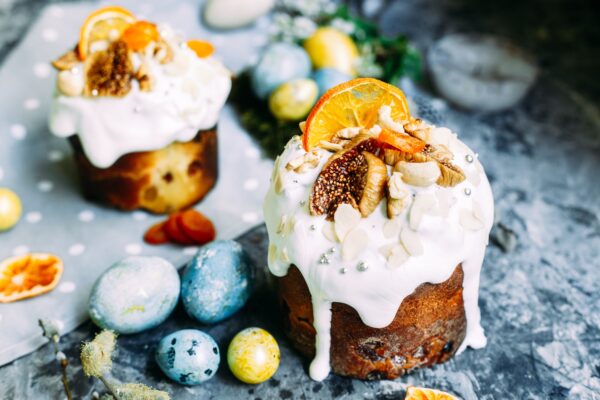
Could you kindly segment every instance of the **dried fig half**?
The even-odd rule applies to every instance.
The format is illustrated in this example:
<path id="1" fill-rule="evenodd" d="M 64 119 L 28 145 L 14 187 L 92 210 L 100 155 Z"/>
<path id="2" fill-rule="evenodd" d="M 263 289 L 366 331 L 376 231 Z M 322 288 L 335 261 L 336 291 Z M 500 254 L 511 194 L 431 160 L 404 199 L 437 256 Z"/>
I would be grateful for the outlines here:
<path id="1" fill-rule="evenodd" d="M 362 216 L 367 216 L 374 210 L 384 195 L 384 190 L 387 179 L 387 168 L 381 159 L 377 156 L 379 152 L 379 146 L 375 138 L 359 135 L 350 142 L 346 149 L 337 153 L 330 158 L 319 175 L 313 187 L 310 198 L 310 212 L 314 215 L 327 215 L 327 220 L 332 220 L 337 207 L 345 202 L 360 211 Z"/>

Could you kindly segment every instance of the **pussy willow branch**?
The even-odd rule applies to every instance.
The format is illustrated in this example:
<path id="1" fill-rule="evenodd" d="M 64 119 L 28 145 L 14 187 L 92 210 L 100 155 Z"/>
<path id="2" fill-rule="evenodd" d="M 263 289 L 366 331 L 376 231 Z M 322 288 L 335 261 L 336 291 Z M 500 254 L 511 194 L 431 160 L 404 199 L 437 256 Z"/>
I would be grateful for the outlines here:
<path id="1" fill-rule="evenodd" d="M 61 379 L 63 386 L 64 390 L 68 400 L 72 400 L 72 396 L 68 381 L 67 373 L 68 361 L 65 354 L 61 351 L 58 344 L 60 339 L 57 329 L 53 326 L 48 326 L 52 322 L 46 322 L 40 319 L 38 322 L 43 331 L 43 335 L 49 339 L 53 346 L 55 354 L 55 358 L 59 361 L 61 368 Z"/>

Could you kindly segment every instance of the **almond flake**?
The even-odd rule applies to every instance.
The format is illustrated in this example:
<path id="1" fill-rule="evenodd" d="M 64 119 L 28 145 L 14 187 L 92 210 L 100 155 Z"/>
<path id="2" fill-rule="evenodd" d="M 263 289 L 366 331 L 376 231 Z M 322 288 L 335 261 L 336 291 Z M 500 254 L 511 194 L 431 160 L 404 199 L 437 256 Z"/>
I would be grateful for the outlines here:
<path id="1" fill-rule="evenodd" d="M 352 139 L 358 135 L 360 133 L 361 129 L 360 127 L 347 127 L 349 128 L 344 128 L 340 130 L 336 133 L 336 137 L 340 138 L 341 139 Z"/>
<path id="2" fill-rule="evenodd" d="M 345 238 L 342 244 L 342 257 L 344 261 L 348 261 L 353 260 L 362 252 L 366 249 L 369 243 L 369 238 L 367 233 L 361 228 L 355 228 L 348 233 Z"/>
<path id="3" fill-rule="evenodd" d="M 409 215 L 409 224 L 412 230 L 417 230 L 419 226 L 423 216 L 429 212 L 435 207 L 437 202 L 436 198 L 433 194 L 427 193 L 418 193 L 415 197 Z"/>
<path id="4" fill-rule="evenodd" d="M 387 259 L 387 263 L 388 267 L 395 268 L 399 267 L 407 261 L 410 255 L 405 249 L 402 245 L 395 245 L 391 250 L 389 255 Z"/>
<path id="5" fill-rule="evenodd" d="M 269 265 L 273 265 L 275 263 L 277 256 L 277 247 L 273 244 L 272 243 L 269 245 L 268 252 L 268 261 Z"/>
<path id="6" fill-rule="evenodd" d="M 336 152 L 342 150 L 344 148 L 341 144 L 329 142 L 330 141 L 321 140 L 319 144 L 320 147 L 324 149 L 329 151 Z"/>
<path id="7" fill-rule="evenodd" d="M 402 227 L 398 219 L 393 219 L 386 221 L 383 226 L 383 234 L 385 238 L 391 238 L 396 236 L 399 234 Z"/>
<path id="8" fill-rule="evenodd" d="M 413 163 L 401 161 L 394 166 L 394 171 L 401 172 L 403 181 L 406 183 L 414 186 L 425 187 L 432 185 L 437 181 L 441 174 L 440 169 L 437 162 L 433 161 L 417 163 Z"/>
<path id="9" fill-rule="evenodd" d="M 448 216 L 450 208 L 454 203 L 456 199 L 449 191 L 445 190 L 436 190 L 436 195 L 438 202 L 437 212 L 440 217 L 445 218 Z"/>
<path id="10" fill-rule="evenodd" d="M 387 211 L 388 218 L 392 219 L 401 214 L 404 209 L 408 206 L 411 200 L 410 191 L 406 185 L 402 180 L 402 173 L 398 172 L 393 172 L 388 182 L 387 193 L 388 194 Z"/>
<path id="11" fill-rule="evenodd" d="M 423 254 L 424 250 L 420 239 L 417 233 L 405 228 L 401 231 L 400 236 L 400 240 L 402 244 L 408 253 L 413 256 L 419 256 Z"/>
<path id="12" fill-rule="evenodd" d="M 383 255 L 386 259 L 391 255 L 392 249 L 398 244 L 394 243 L 391 243 L 381 246 L 379 249 L 380 254 Z"/>
<path id="13" fill-rule="evenodd" d="M 281 251 L 280 253 L 280 257 L 281 261 L 286 262 L 284 263 L 289 263 L 290 261 L 290 259 L 288 253 L 287 248 L 284 247 Z"/>
<path id="14" fill-rule="evenodd" d="M 331 242 L 338 242 L 334 228 L 334 224 L 328 221 L 326 221 L 323 226 L 322 228 L 322 232 L 326 239 L 330 241 Z"/>
<path id="15" fill-rule="evenodd" d="M 405 133 L 403 125 L 401 122 L 394 121 L 391 115 L 391 107 L 387 105 L 384 105 L 379 108 L 378 113 L 378 120 L 381 126 L 388 129 L 398 133 Z"/>
<path id="16" fill-rule="evenodd" d="M 334 227 L 336 235 L 339 241 L 343 242 L 346 236 L 351 230 L 357 226 L 361 219 L 361 213 L 349 204 L 344 203 L 344 204 L 339 205 L 334 214 L 334 220 L 335 224 Z"/>
<path id="17" fill-rule="evenodd" d="M 476 167 L 470 167 L 463 171 L 464 172 L 468 181 L 475 187 L 479 186 L 479 185 L 481 181 L 481 177 L 480 173 Z"/>

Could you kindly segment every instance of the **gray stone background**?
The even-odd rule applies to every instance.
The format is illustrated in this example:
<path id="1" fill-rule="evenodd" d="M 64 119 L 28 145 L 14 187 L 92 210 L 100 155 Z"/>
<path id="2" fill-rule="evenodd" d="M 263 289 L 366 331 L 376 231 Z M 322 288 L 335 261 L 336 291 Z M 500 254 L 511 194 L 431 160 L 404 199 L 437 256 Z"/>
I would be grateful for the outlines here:
<path id="1" fill-rule="evenodd" d="M 530 52 L 538 61 L 543 72 L 528 97 L 513 110 L 490 114 L 467 113 L 439 102 L 429 112 L 437 121 L 455 129 L 468 144 L 477 150 L 493 185 L 498 221 L 486 258 L 481 284 L 482 323 L 488 337 L 488 346 L 482 350 L 469 350 L 444 365 L 418 371 L 396 381 L 364 382 L 332 376 L 322 383 L 312 382 L 306 374 L 307 362 L 290 349 L 280 330 L 278 311 L 273 305 L 271 292 L 264 286 L 235 318 L 210 328 L 193 322 L 179 308 L 167 322 L 144 334 L 120 337 L 114 372 L 115 377 L 124 381 L 139 381 L 169 391 L 174 399 L 370 398 L 402 399 L 406 385 L 415 384 L 443 389 L 467 399 L 600 399 L 600 115 L 597 108 L 600 102 L 600 23 L 600 2 L 577 0 L 483 2 L 472 0 L 407 0 L 388 2 L 386 12 L 377 17 L 386 31 L 407 33 L 420 49 L 426 49 L 434 40 L 450 32 L 486 32 L 508 37 Z M 275 335 L 282 349 L 282 363 L 274 379 L 255 387 L 238 383 L 223 363 L 216 377 L 202 386 L 188 388 L 168 382 L 153 361 L 152 352 L 160 338 L 177 329 L 195 327 L 214 335 L 223 350 L 237 330 L 253 325 L 262 326 Z M 5 399 L 63 399 L 58 368 L 50 345 L 43 348 L 0 369 L 0 398 Z M 0 0 L 0 62 L 17 42 L 45 3 L 39 0 Z M 89 322 L 62 339 L 61 345 L 70 360 L 69 379 L 76 398 L 90 399 L 93 390 L 102 391 L 102 385 L 84 377 L 78 359 L 79 342 L 90 339 L 97 330 Z M 264 227 L 259 227 L 239 239 L 261 269 L 266 263 L 266 240 Z M 517 236 L 516 246 L 506 252 L 497 242 L 511 230 Z"/>

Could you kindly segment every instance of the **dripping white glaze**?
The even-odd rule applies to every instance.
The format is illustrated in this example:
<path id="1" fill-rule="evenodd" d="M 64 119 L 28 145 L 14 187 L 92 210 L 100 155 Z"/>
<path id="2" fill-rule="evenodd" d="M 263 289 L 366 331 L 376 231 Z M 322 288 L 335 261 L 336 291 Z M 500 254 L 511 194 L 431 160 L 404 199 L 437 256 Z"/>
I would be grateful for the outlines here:
<path id="1" fill-rule="evenodd" d="M 162 64 L 150 55 L 134 53 L 132 57 L 135 67 L 145 60 L 150 70 L 154 86 L 150 92 L 140 90 L 138 83 L 134 79 L 130 92 L 123 97 L 105 97 L 67 96 L 57 92 L 54 97 L 49 118 L 50 131 L 61 138 L 77 134 L 87 156 L 94 165 L 100 168 L 110 167 L 120 156 L 131 152 L 155 150 L 165 147 L 175 141 L 190 141 L 200 130 L 214 127 L 231 88 L 231 73 L 215 58 L 199 58 L 166 24 L 159 27 L 162 37 L 172 48 L 174 55 L 173 62 Z M 85 80 L 84 64 L 80 63 L 73 71 L 72 79 Z"/>
<path id="2" fill-rule="evenodd" d="M 472 151 L 445 128 L 437 128 L 446 138 L 448 147 L 454 155 L 453 163 L 465 170 L 466 174 L 478 179 L 469 179 L 452 188 L 445 188 L 435 185 L 423 188 L 408 186 L 413 195 L 420 193 L 444 194 L 450 205 L 447 215 L 432 213 L 424 215 L 416 232 L 424 250 L 422 255 L 410 257 L 399 267 L 390 267 L 380 249 L 387 244 L 399 243 L 398 234 L 386 237 L 384 227 L 388 221 L 385 202 L 381 202 L 377 210 L 359 222 L 358 227 L 367 231 L 369 244 L 351 261 L 344 261 L 341 256 L 341 243 L 328 240 L 332 236 L 322 227 L 333 222 L 326 221 L 325 216 L 314 216 L 309 213 L 308 204 L 311 189 L 323 166 L 332 153 L 322 149 L 317 150 L 321 158 L 318 166 L 301 173 L 286 169 L 287 163 L 305 154 L 298 137 L 292 138 L 275 164 L 271 186 L 264 201 L 264 213 L 270 242 L 269 269 L 276 276 L 285 276 L 290 265 L 296 265 L 303 276 L 311 293 L 316 334 L 316 355 L 309 369 L 311 378 L 321 381 L 329 374 L 331 307 L 332 302 L 344 303 L 354 308 L 367 326 L 382 328 L 390 324 L 404 298 L 409 295 L 422 283 L 441 283 L 449 278 L 458 264 L 462 263 L 464 273 L 463 296 L 467 321 L 467 334 L 458 351 L 462 352 L 467 346 L 478 348 L 485 346 L 486 340 L 480 321 L 478 302 L 479 277 L 489 233 L 492 226 L 494 209 L 491 188 L 481 165 Z M 482 228 L 475 230 L 466 229 L 460 222 L 461 210 L 479 209 Z M 403 229 L 409 229 L 408 214 L 411 207 L 407 207 L 397 219 Z M 360 271 L 358 265 L 363 261 L 368 269 Z M 327 262 L 323 263 L 321 257 L 327 253 Z M 467 154 L 474 158 L 470 163 L 466 158 Z M 470 188 L 470 195 L 465 194 L 465 188 Z"/>

